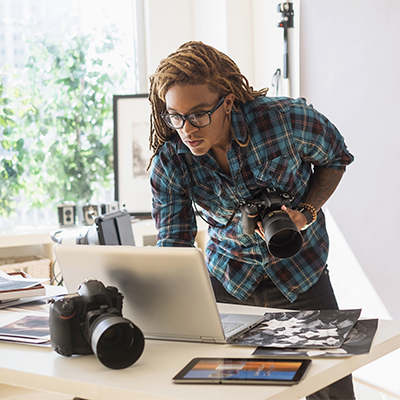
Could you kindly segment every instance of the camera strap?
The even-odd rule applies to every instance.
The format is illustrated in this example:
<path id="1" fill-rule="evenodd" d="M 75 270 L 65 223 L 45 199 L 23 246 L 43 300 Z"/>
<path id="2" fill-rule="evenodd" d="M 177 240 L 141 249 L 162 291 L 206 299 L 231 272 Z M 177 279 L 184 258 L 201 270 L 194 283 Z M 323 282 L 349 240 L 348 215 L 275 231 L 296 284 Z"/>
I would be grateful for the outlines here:
<path id="1" fill-rule="evenodd" d="M 193 164 L 193 159 L 192 154 L 189 152 L 184 154 L 186 163 L 188 168 L 189 180 L 189 186 L 190 190 L 191 198 L 196 214 L 200 216 L 201 219 L 209 225 L 215 228 L 224 229 L 229 226 L 233 219 L 240 206 L 240 204 L 236 205 L 234 210 L 228 220 L 224 225 L 219 224 L 215 224 L 205 219 L 200 211 L 198 210 L 194 196 L 192 181 L 193 181 L 193 174 L 192 170 Z"/>

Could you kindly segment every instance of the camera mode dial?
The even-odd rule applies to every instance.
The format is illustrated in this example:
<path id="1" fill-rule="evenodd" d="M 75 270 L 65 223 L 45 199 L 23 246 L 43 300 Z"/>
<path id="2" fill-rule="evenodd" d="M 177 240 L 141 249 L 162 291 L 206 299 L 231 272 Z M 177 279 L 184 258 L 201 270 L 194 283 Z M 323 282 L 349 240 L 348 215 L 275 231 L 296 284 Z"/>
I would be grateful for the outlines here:
<path id="1" fill-rule="evenodd" d="M 63 318 L 67 318 L 71 317 L 74 313 L 74 305 L 72 300 L 70 299 L 65 299 L 62 301 L 61 312 L 60 316 Z"/>

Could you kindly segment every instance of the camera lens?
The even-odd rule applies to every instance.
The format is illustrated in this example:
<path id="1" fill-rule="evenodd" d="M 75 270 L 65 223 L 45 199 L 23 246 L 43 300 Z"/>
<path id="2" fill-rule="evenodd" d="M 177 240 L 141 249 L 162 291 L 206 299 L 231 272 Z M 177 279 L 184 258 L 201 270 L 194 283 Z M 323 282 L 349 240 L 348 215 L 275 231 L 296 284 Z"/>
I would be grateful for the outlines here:
<path id="1" fill-rule="evenodd" d="M 131 327 L 129 324 L 125 324 L 119 323 L 119 324 L 112 326 L 105 331 L 104 331 L 98 344 L 98 352 L 107 357 L 118 357 L 122 355 L 129 349 L 132 344 L 133 339 L 131 331 Z"/>
<path id="2" fill-rule="evenodd" d="M 295 238 L 296 232 L 288 229 L 277 233 L 273 236 L 271 237 L 270 241 L 270 245 L 277 247 L 283 247 L 289 245 L 293 240 Z"/>
<path id="3" fill-rule="evenodd" d="M 265 239 L 269 252 L 274 256 L 280 258 L 288 258 L 292 257 L 299 252 L 303 244 L 303 239 L 301 234 L 287 213 L 280 210 L 276 210 L 264 216 L 262 222 L 264 230 Z"/>
<path id="4" fill-rule="evenodd" d="M 143 352 L 144 346 L 144 339 L 143 334 L 140 329 L 127 319 L 113 314 L 103 314 L 94 321 L 90 328 L 91 347 L 94 353 L 105 366 L 114 369 L 120 369 L 128 367 L 137 361 Z"/>

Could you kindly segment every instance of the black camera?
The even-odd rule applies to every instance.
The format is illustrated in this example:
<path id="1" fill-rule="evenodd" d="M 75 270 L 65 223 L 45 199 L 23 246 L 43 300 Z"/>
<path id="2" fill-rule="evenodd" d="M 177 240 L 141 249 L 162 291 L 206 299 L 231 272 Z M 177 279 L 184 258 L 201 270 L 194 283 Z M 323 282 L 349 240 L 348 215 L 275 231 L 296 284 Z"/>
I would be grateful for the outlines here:
<path id="1" fill-rule="evenodd" d="M 95 280 L 88 280 L 80 285 L 77 293 L 56 297 L 50 300 L 50 315 L 49 322 L 52 348 L 61 355 L 68 356 L 75 354 L 95 354 L 104 365 L 113 369 L 122 369 L 130 366 L 138 360 L 144 349 L 144 337 L 142 331 L 129 320 L 121 316 L 123 296 L 116 287 L 109 286 L 105 287 L 102 282 Z"/>
<path id="2" fill-rule="evenodd" d="M 273 189 L 266 188 L 261 194 L 259 198 L 243 201 L 240 207 L 241 213 L 241 221 L 244 232 L 249 235 L 253 235 L 258 223 L 256 222 L 261 221 L 268 250 L 274 256 L 280 258 L 289 258 L 295 255 L 301 249 L 303 242 L 302 235 L 287 213 L 281 210 L 282 205 L 290 207 L 293 197 L 286 193 L 281 193 Z"/>

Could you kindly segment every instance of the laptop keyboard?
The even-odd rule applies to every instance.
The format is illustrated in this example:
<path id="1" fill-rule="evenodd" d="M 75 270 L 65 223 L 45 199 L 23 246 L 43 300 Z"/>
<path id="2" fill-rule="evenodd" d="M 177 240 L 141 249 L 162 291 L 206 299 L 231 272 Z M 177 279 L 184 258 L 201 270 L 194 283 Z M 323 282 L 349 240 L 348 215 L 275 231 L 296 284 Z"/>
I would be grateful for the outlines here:
<path id="1" fill-rule="evenodd" d="M 222 321 L 222 326 L 225 334 L 228 334 L 234 330 L 244 325 L 243 323 L 225 322 Z"/>

